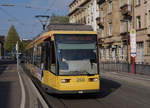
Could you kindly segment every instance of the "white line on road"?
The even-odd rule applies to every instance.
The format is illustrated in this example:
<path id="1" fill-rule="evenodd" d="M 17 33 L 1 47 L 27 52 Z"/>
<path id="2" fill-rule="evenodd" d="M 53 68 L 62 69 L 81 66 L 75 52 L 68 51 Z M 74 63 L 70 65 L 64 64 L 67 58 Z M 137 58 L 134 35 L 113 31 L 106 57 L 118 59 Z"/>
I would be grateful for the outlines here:
<path id="1" fill-rule="evenodd" d="M 37 89 L 31 80 L 27 75 L 24 76 L 26 76 L 29 83 L 32 87 L 33 90 L 36 94 L 41 103 L 44 108 L 49 108 L 47 104 Z"/>
<path id="2" fill-rule="evenodd" d="M 49 108 L 47 104 L 39 92 L 38 89 L 37 89 L 32 81 L 29 76 L 24 73 L 24 75 L 23 73 L 25 80 L 26 78 L 26 82 L 30 85 L 32 90 L 33 90 L 36 95 L 36 96 L 39 100 L 44 108 Z M 22 68 L 20 66 L 21 71 L 24 72 Z"/>
<path id="3" fill-rule="evenodd" d="M 21 87 L 21 91 L 22 95 L 21 98 L 22 96 L 21 101 L 20 108 L 25 108 L 25 90 L 22 79 L 20 75 L 20 72 L 18 70 L 19 79 Z"/>

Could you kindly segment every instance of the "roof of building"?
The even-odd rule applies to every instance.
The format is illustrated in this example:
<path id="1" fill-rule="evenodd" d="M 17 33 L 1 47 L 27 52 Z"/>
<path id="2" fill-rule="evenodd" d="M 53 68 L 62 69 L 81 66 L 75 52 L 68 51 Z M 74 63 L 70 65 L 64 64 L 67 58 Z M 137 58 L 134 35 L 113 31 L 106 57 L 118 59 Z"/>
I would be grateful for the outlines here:
<path id="1" fill-rule="evenodd" d="M 68 16 L 72 15 L 74 13 L 79 10 L 86 4 L 92 0 L 86 0 L 83 2 L 72 11 L 68 14 Z M 76 0 L 72 2 L 69 6 L 70 7 Z"/>
<path id="2" fill-rule="evenodd" d="M 69 7 L 74 3 L 78 0 L 73 0 L 69 5 Z M 85 0 L 85 2 L 90 1 L 92 0 Z"/>
<path id="3" fill-rule="evenodd" d="M 69 5 L 70 6 L 77 0 L 73 0 Z"/>
<path id="4" fill-rule="evenodd" d="M 73 24 L 52 24 L 48 25 L 48 29 L 47 27 L 48 31 L 54 30 L 58 30 L 57 31 L 59 30 L 68 31 L 93 31 L 93 28 L 89 25 L 79 24 L 75 24 L 71 23 Z"/>

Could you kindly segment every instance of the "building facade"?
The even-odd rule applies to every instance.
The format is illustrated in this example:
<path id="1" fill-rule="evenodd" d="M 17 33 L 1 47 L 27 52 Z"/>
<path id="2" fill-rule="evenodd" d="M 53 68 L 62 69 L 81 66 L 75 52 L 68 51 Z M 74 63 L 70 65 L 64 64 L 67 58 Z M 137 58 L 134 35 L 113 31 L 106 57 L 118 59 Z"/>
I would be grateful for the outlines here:
<path id="1" fill-rule="evenodd" d="M 147 4 L 148 5 L 146 1 L 147 0 L 134 0 L 134 27 L 136 30 L 136 37 L 137 47 L 137 51 L 136 62 L 139 64 L 148 63 L 148 61 L 147 61 L 149 57 L 147 55 L 147 45 L 146 45 L 148 40 L 148 36 L 146 30 L 147 32 L 147 6 L 148 8 Z"/>
<path id="2" fill-rule="evenodd" d="M 130 51 L 129 33 L 132 28 L 136 29 L 136 36 L 137 50 L 136 63 L 139 64 L 150 64 L 150 14 L 150 1 L 148 0 L 97 0 L 97 2 L 99 6 L 100 13 L 98 14 L 100 15 L 97 19 L 97 23 L 99 26 L 98 33 L 99 31 L 100 43 L 100 57 L 101 61 L 108 62 L 131 62 Z"/>
<path id="3" fill-rule="evenodd" d="M 150 61 L 150 0 L 145 0 L 146 3 L 147 1 L 147 23 L 146 21 L 147 27 L 147 37 L 148 35 L 146 43 L 146 47 L 147 51 L 146 49 L 147 55 L 146 53 L 145 59 L 146 61 Z"/>
<path id="4" fill-rule="evenodd" d="M 129 53 L 127 53 L 129 50 L 129 37 L 128 33 L 130 29 L 132 26 L 132 14 L 131 1 L 129 0 L 98 0 L 97 2 L 99 5 L 100 15 L 97 19 L 97 22 L 99 26 L 99 30 L 100 44 L 100 55 L 101 61 L 114 62 L 125 62 L 130 61 Z"/>
<path id="5" fill-rule="evenodd" d="M 69 14 L 70 22 L 73 23 L 80 23 L 90 25 L 92 25 L 93 29 L 98 32 L 99 43 L 100 49 L 100 58 L 101 62 L 116 62 L 131 63 L 132 57 L 131 59 L 130 52 L 130 32 L 133 27 L 136 31 L 136 48 L 137 46 L 136 53 L 136 57 L 135 59 L 137 64 L 150 64 L 150 0 L 75 0 L 69 5 L 70 9 Z"/>
<path id="6" fill-rule="evenodd" d="M 74 0 L 69 6 L 69 17 L 70 23 L 76 23 L 90 25 L 92 26 L 94 31 L 97 31 L 98 25 L 97 27 L 96 19 L 99 15 L 99 12 L 97 2 L 96 0 Z"/>

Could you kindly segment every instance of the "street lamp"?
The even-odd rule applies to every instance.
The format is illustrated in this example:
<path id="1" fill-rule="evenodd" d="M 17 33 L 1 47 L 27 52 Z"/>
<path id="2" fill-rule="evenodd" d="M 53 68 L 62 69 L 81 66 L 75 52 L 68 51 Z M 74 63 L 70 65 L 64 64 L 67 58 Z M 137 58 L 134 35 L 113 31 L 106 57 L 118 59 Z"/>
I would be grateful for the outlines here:
<path id="1" fill-rule="evenodd" d="M 43 27 L 43 30 L 47 29 L 46 28 L 47 23 L 50 17 L 46 15 L 39 15 L 35 16 L 41 23 Z"/>

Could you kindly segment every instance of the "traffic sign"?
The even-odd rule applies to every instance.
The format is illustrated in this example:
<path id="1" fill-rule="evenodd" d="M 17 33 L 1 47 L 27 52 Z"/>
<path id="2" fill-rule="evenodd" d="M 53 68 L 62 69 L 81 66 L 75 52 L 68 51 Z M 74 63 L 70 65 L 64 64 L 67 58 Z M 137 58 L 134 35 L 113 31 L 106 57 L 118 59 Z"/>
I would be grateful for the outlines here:
<path id="1" fill-rule="evenodd" d="M 130 34 L 130 40 L 131 52 L 131 56 L 134 57 L 136 56 L 136 30 L 135 29 L 131 29 Z"/>

